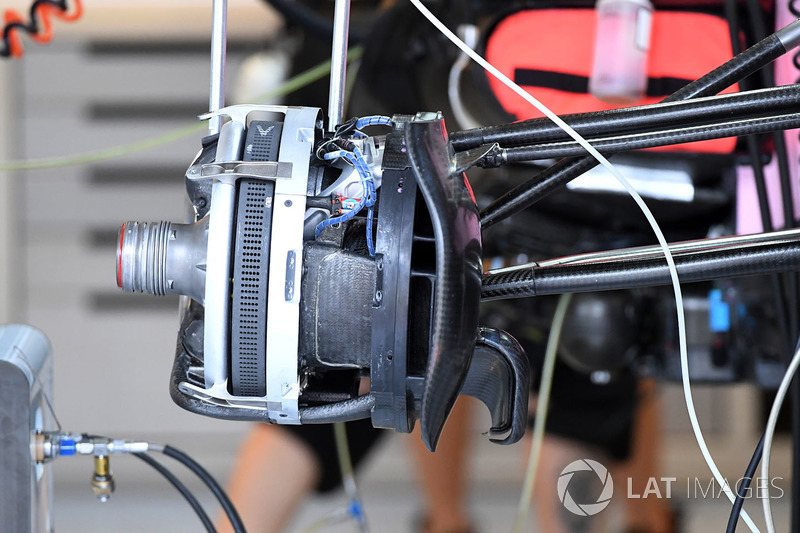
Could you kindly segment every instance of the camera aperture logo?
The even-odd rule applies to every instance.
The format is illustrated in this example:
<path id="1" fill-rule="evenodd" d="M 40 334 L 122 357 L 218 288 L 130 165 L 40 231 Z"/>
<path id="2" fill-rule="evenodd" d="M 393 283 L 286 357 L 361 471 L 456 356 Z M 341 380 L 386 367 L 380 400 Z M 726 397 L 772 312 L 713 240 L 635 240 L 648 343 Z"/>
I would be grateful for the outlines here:
<path id="1" fill-rule="evenodd" d="M 579 516 L 593 516 L 604 510 L 610 503 L 614 491 L 612 478 L 606 467 L 596 461 L 589 459 L 581 459 L 571 463 L 562 470 L 557 483 L 558 497 L 566 509 Z M 582 503 L 576 502 L 570 493 L 569 488 L 570 482 L 576 473 L 585 471 L 594 472 L 602 484 L 603 488 L 596 502 Z"/>

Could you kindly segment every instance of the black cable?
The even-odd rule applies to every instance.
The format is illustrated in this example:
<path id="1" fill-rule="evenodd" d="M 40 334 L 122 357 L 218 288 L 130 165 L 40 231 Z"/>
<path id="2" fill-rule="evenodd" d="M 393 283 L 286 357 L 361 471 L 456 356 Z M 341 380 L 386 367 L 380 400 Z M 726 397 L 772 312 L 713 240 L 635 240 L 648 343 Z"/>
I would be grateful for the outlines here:
<path id="1" fill-rule="evenodd" d="M 205 530 L 209 533 L 217 533 L 212 522 L 203 508 L 197 499 L 178 478 L 160 463 L 145 453 L 133 453 L 133 455 L 145 462 L 166 478 L 181 494 L 191 506 L 203 524 Z"/>
<path id="2" fill-rule="evenodd" d="M 745 495 L 750 485 L 762 456 L 764 440 L 763 433 L 752 456 L 744 474 L 741 484 L 737 490 L 737 494 L 732 507 L 726 529 L 726 533 L 735 533 L 739 518 L 743 507 Z"/>
<path id="3" fill-rule="evenodd" d="M 481 211 L 481 226 L 486 228 L 532 205 L 545 196 L 553 192 L 581 174 L 595 167 L 599 163 L 590 156 L 577 159 L 562 160 L 516 188 L 491 204 Z M 711 72 L 672 94 L 663 101 L 668 102 L 714 95 L 770 63 L 787 51 L 777 34 L 772 34 Z M 786 27 L 792 30 L 800 26 L 799 20 Z"/>
<path id="4" fill-rule="evenodd" d="M 737 496 L 734 501 L 726 528 L 726 533 L 735 533 L 736 528 L 741 514 L 745 495 L 755 474 L 757 466 L 762 458 L 765 435 L 763 433 L 752 456 L 742 479 L 742 485 L 737 492 Z M 799 337 L 793 350 L 785 352 L 783 359 L 787 367 L 790 365 L 793 353 L 800 349 L 800 339 Z M 792 386 L 798 381 L 795 376 L 792 380 Z M 795 514 L 793 508 L 792 513 L 793 521 Z M 790 531 L 796 531 L 794 528 Z"/>
<path id="5" fill-rule="evenodd" d="M 800 127 L 800 112 L 772 116 L 744 119 L 665 130 L 603 138 L 586 138 L 594 147 L 605 155 L 628 151 L 729 137 L 750 135 Z M 565 141 L 538 145 L 501 149 L 493 159 L 501 160 L 505 164 L 538 160 L 580 156 L 586 154 L 585 148 L 573 141 Z M 761 174 L 758 146 L 752 145 L 751 157 L 756 156 L 755 166 Z M 766 227 L 763 231 L 772 231 Z"/>
<path id="6" fill-rule="evenodd" d="M 230 521 L 235 533 L 246 533 L 245 527 L 237 511 L 228 496 L 223 489 L 208 471 L 204 469 L 201 465 L 185 453 L 171 446 L 165 445 L 162 453 L 182 463 L 199 477 L 212 492 L 222 507 L 225 513 Z"/>
<path id="7" fill-rule="evenodd" d="M 659 128 L 696 125 L 724 119 L 729 121 L 739 117 L 746 118 L 796 110 L 800 101 L 800 85 L 788 85 L 706 97 L 689 100 L 619 108 L 594 112 L 563 115 L 562 119 L 584 137 L 596 137 L 648 131 Z M 497 143 L 506 148 L 547 142 L 573 140 L 569 135 L 547 118 L 536 118 L 509 125 L 486 127 L 480 139 L 484 145 Z M 474 148 L 472 139 L 463 135 L 471 130 L 451 133 L 449 139 L 457 151 Z"/>

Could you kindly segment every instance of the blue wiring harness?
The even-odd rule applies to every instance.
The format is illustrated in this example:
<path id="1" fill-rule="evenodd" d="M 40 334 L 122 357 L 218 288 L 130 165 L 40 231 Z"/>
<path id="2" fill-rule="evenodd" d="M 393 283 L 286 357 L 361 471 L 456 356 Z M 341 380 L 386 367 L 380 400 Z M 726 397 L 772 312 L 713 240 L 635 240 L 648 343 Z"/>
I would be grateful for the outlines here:
<path id="1" fill-rule="evenodd" d="M 322 146 L 320 150 L 334 146 L 340 149 L 321 154 L 322 159 L 330 161 L 342 159 L 355 168 L 359 176 L 362 189 L 362 195 L 357 204 L 347 212 L 339 216 L 330 218 L 319 223 L 315 230 L 315 238 L 319 237 L 324 228 L 350 220 L 367 207 L 367 222 L 366 235 L 368 251 L 371 257 L 375 257 L 375 251 L 373 235 L 373 208 L 377 200 L 374 177 L 361 151 L 353 142 L 340 138 L 344 129 L 351 130 L 353 135 L 359 139 L 367 136 L 359 130 L 366 127 L 377 125 L 392 126 L 393 123 L 389 117 L 381 116 L 371 116 L 357 119 L 354 124 L 352 122 L 339 128 L 332 139 Z"/>
<path id="2" fill-rule="evenodd" d="M 365 127 L 376 125 L 394 126 L 390 117 L 382 116 L 372 116 L 360 118 L 356 121 L 355 128 L 358 131 Z"/>

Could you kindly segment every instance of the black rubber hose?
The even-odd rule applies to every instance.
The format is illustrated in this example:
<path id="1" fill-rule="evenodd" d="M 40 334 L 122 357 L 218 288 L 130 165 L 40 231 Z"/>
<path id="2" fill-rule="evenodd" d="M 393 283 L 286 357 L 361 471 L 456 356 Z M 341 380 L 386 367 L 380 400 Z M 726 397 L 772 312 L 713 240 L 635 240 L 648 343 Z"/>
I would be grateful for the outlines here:
<path id="1" fill-rule="evenodd" d="M 749 488 L 754 475 L 763 453 L 764 435 L 762 434 L 743 476 L 734 501 L 726 528 L 726 533 L 735 533 L 738 522 L 743 506 L 745 496 Z"/>
<path id="2" fill-rule="evenodd" d="M 299 410 L 299 415 L 301 424 L 328 424 L 336 422 L 346 422 L 368 418 L 370 417 L 371 411 L 375 404 L 375 396 L 368 394 L 353 399 L 325 405 L 303 408 Z"/>
<path id="3" fill-rule="evenodd" d="M 539 200 L 598 164 L 594 158 L 586 156 L 578 159 L 562 160 L 503 196 L 481 211 L 481 228 L 486 228 L 532 205 Z M 667 97 L 663 102 L 669 102 L 714 95 L 770 63 L 787 51 L 777 34 L 772 34 L 711 72 Z M 796 21 L 786 27 L 782 32 L 800 27 L 800 21 Z"/>
<path id="4" fill-rule="evenodd" d="M 638 288 L 671 284 L 669 269 L 663 256 L 636 260 L 623 259 L 584 263 L 548 266 L 522 265 L 483 275 L 482 301 L 569 293 Z M 778 241 L 744 246 L 716 248 L 693 253 L 676 253 L 674 257 L 681 282 L 697 282 L 787 271 L 800 269 L 800 241 Z"/>
<path id="5" fill-rule="evenodd" d="M 781 115 L 738 120 L 644 133 L 633 134 L 597 139 L 588 139 L 594 147 L 605 155 L 628 151 L 729 137 L 751 135 L 796 128 L 800 127 L 800 112 Z M 512 148 L 501 150 L 499 156 L 506 163 L 510 163 L 579 156 L 586 153 L 584 148 L 573 141 L 567 141 Z M 759 156 L 758 148 L 754 145 L 755 152 L 751 151 L 751 156 Z M 757 158 L 754 166 L 761 166 Z M 771 231 L 771 227 L 764 230 Z"/>
<path id="6" fill-rule="evenodd" d="M 584 137 L 595 137 L 649 131 L 661 127 L 673 127 L 678 124 L 686 126 L 724 119 L 729 120 L 796 110 L 800 99 L 800 85 L 789 85 L 699 98 L 685 101 L 662 103 L 567 115 L 560 117 Z M 485 144 L 497 143 L 506 148 L 555 141 L 573 140 L 548 118 L 537 118 L 509 125 L 488 127 L 482 138 Z M 470 143 L 462 141 L 464 132 L 450 133 L 450 140 L 457 151 L 473 148 Z M 513 127 L 511 131 L 494 132 L 491 128 L 502 128 L 506 130 Z"/>
<path id="7" fill-rule="evenodd" d="M 134 453 L 133 455 L 148 464 L 163 476 L 175 487 L 191 506 L 203 524 L 205 530 L 209 533 L 217 533 L 212 522 L 203 508 L 197 499 L 178 478 L 160 463 L 145 453 Z"/>
<path id="8" fill-rule="evenodd" d="M 185 453 L 168 445 L 164 447 L 162 453 L 182 463 L 199 477 L 210 490 L 221 505 L 231 524 L 235 533 L 246 533 L 245 527 L 236 509 L 225 491 L 207 470 Z"/>

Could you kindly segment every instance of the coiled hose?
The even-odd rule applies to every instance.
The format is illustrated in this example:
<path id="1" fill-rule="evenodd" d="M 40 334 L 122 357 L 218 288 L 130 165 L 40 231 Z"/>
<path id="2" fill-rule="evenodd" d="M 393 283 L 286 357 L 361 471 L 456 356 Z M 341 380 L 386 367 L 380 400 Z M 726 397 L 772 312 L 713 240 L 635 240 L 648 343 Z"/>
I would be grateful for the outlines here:
<path id="1" fill-rule="evenodd" d="M 54 16 L 62 20 L 70 22 L 79 19 L 83 12 L 81 0 L 74 0 L 74 10 L 69 14 L 66 0 L 35 0 L 31 6 L 29 13 L 29 19 L 26 23 L 20 14 L 11 9 L 5 11 L 5 23 L 2 34 L 3 47 L 0 51 L 0 56 L 18 58 L 22 56 L 23 48 L 20 37 L 20 32 L 27 33 L 35 42 L 46 43 L 52 39 L 52 29 L 50 17 Z"/>

